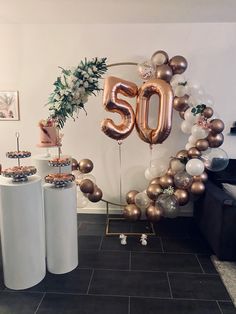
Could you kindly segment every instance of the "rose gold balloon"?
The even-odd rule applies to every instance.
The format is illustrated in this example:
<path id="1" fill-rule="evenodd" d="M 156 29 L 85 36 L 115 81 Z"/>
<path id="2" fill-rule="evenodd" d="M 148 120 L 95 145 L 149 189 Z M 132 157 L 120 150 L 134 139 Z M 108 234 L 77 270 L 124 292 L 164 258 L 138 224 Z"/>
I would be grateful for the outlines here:
<path id="1" fill-rule="evenodd" d="M 94 183 L 89 179 L 83 179 L 79 184 L 81 192 L 86 193 L 93 193 L 94 189 Z"/>
<path id="2" fill-rule="evenodd" d="M 152 184 L 148 186 L 147 191 L 147 195 L 150 199 L 155 201 L 159 195 L 163 192 L 162 187 L 158 184 Z"/>
<path id="3" fill-rule="evenodd" d="M 209 142 L 205 139 L 199 139 L 198 141 L 197 139 L 196 145 L 195 143 L 197 149 L 200 151 L 204 151 L 208 149 L 209 147 Z"/>
<path id="4" fill-rule="evenodd" d="M 126 101 L 118 97 L 119 93 L 127 97 L 131 97 L 132 98 L 136 96 L 138 91 L 136 84 L 122 79 L 111 76 L 105 79 L 104 89 L 103 96 L 103 104 L 106 110 L 110 112 L 118 113 L 121 118 L 121 122 L 117 126 L 112 119 L 108 118 L 102 121 L 101 126 L 102 131 L 108 136 L 116 140 L 122 140 L 126 138 L 132 131 L 134 127 L 135 121 L 135 114 L 133 109 L 131 105 Z"/>
<path id="5" fill-rule="evenodd" d="M 153 55 L 152 54 L 151 61 L 154 66 L 158 66 L 168 62 L 169 56 L 168 58 L 168 54 L 165 51 L 161 50 L 156 51 Z"/>
<path id="6" fill-rule="evenodd" d="M 154 205 L 150 205 L 146 210 L 146 215 L 148 220 L 152 222 L 156 222 L 160 220 L 163 212 L 163 210 L 160 206 Z"/>
<path id="7" fill-rule="evenodd" d="M 189 149 L 188 152 L 188 157 L 192 158 L 196 158 L 201 156 L 201 152 L 195 147 L 193 147 Z"/>
<path id="8" fill-rule="evenodd" d="M 159 79 L 153 79 L 145 83 L 140 87 L 137 100 L 136 117 L 136 128 L 139 135 L 142 140 L 148 143 L 153 144 L 162 143 L 168 136 L 170 134 L 172 122 L 172 111 L 173 93 L 172 89 L 170 85 L 164 81 Z M 152 95 L 156 94 L 159 95 L 160 99 L 158 119 L 157 128 L 152 130 L 148 125 L 149 107 L 149 102 Z"/>
<path id="9" fill-rule="evenodd" d="M 170 82 L 171 78 L 172 78 L 173 74 L 172 70 L 170 66 L 166 64 L 162 64 L 162 65 L 157 66 L 156 73 L 156 78 L 164 80 L 168 82 Z"/>
<path id="10" fill-rule="evenodd" d="M 195 181 L 197 182 L 193 182 L 190 188 L 191 193 L 198 195 L 204 193 L 205 189 L 205 187 L 204 183 L 203 183 L 200 181 Z"/>
<path id="11" fill-rule="evenodd" d="M 179 150 L 181 151 L 177 152 L 176 157 L 178 158 L 185 159 L 183 158 L 188 158 L 188 151 L 186 150 Z"/>
<path id="12" fill-rule="evenodd" d="M 195 183 L 195 181 L 199 181 L 206 182 L 208 180 L 208 176 L 206 172 L 203 172 L 202 174 L 198 176 L 194 176 L 193 179 Z"/>
<path id="13" fill-rule="evenodd" d="M 224 122 L 222 120 L 218 119 L 213 119 L 212 121 L 211 119 L 210 125 L 211 133 L 217 134 L 222 132 L 223 131 L 225 126 L 224 127 Z"/>
<path id="14" fill-rule="evenodd" d="M 188 106 L 185 111 L 184 111 L 179 112 L 179 114 L 180 118 L 184 120 L 185 118 L 184 119 L 185 112 L 189 107 L 190 106 Z"/>
<path id="15" fill-rule="evenodd" d="M 170 168 L 169 168 L 166 173 L 167 175 L 174 176 L 175 172 Z"/>
<path id="16" fill-rule="evenodd" d="M 103 194 L 100 188 L 99 188 L 95 185 L 94 184 L 94 189 L 93 193 L 88 195 L 88 199 L 92 202 L 97 202 L 101 200 L 103 195 Z"/>
<path id="17" fill-rule="evenodd" d="M 209 147 L 214 148 L 216 148 L 222 145 L 224 141 L 224 137 L 222 133 L 218 134 L 213 134 L 210 132 L 207 138 L 207 139 L 209 143 Z"/>
<path id="18" fill-rule="evenodd" d="M 170 186 L 173 186 L 174 182 L 173 177 L 169 175 L 165 175 L 161 177 L 160 178 L 160 184 L 162 188 L 166 188 Z"/>
<path id="19" fill-rule="evenodd" d="M 78 169 L 78 162 L 74 157 L 73 159 L 72 157 L 71 162 L 72 171 L 74 171 Z"/>
<path id="20" fill-rule="evenodd" d="M 160 184 L 160 177 L 159 177 L 152 179 L 149 183 L 149 185 L 154 184 Z"/>
<path id="21" fill-rule="evenodd" d="M 124 217 L 125 218 L 130 221 L 136 221 L 140 219 L 141 215 L 141 210 L 134 204 L 129 204 L 125 206 L 124 209 L 123 213 Z"/>
<path id="22" fill-rule="evenodd" d="M 81 161 L 80 159 L 78 166 L 79 170 L 83 173 L 88 173 L 92 171 L 93 169 L 93 162 L 89 159 L 82 159 Z"/>
<path id="23" fill-rule="evenodd" d="M 175 197 L 177 198 L 178 204 L 182 206 L 187 204 L 189 200 L 189 195 L 187 191 L 183 189 L 176 189 L 174 193 Z"/>
<path id="24" fill-rule="evenodd" d="M 187 95 L 182 96 L 184 97 L 174 97 L 173 106 L 173 107 L 175 110 L 180 112 L 185 111 L 189 108 L 188 102 L 189 96 Z"/>
<path id="25" fill-rule="evenodd" d="M 132 190 L 130 191 L 126 194 L 126 202 L 129 204 L 134 204 L 135 202 L 135 196 L 140 192 L 136 190 Z"/>
<path id="26" fill-rule="evenodd" d="M 213 116 L 213 112 L 214 113 L 212 108 L 210 107 L 206 107 L 203 112 L 203 116 L 206 118 L 210 118 Z"/>
<path id="27" fill-rule="evenodd" d="M 174 74 L 182 74 L 187 68 L 188 64 L 186 59 L 182 56 L 175 56 L 170 59 L 169 64 L 172 69 Z"/>

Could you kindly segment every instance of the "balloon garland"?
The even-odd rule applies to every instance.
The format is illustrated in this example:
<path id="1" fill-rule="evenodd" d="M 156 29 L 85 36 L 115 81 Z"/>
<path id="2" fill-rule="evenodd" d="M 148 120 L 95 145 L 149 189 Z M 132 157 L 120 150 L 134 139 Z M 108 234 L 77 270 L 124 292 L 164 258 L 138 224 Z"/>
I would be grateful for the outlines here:
<path id="1" fill-rule="evenodd" d="M 141 192 L 134 190 L 129 191 L 126 195 L 126 203 L 123 212 L 125 218 L 135 221 L 139 219 L 144 209 L 147 219 L 151 221 L 157 221 L 162 217 L 175 218 L 179 213 L 180 207 L 188 203 L 192 195 L 204 194 L 207 177 L 206 169 L 210 171 L 220 171 L 227 167 L 229 160 L 226 152 L 220 148 L 224 141 L 223 131 L 224 125 L 223 121 L 216 116 L 212 107 L 212 101 L 199 86 L 188 81 L 183 75 L 188 65 L 187 60 L 182 56 L 175 56 L 170 59 L 165 51 L 160 50 L 155 52 L 149 60 L 137 65 L 139 77 L 145 82 L 139 87 L 134 83 L 115 77 L 107 77 L 104 84 L 103 103 L 105 110 L 120 114 L 122 120 L 118 126 L 112 119 L 105 119 L 101 125 L 101 129 L 107 136 L 120 142 L 129 136 L 135 127 L 141 140 L 153 145 L 164 141 L 171 132 L 172 116 L 173 109 L 177 111 L 183 120 L 180 126 L 182 133 L 190 135 L 184 149 L 168 160 L 159 159 L 151 160 L 150 165 L 145 171 L 145 176 L 149 183 L 145 191 Z M 87 81 L 93 84 L 96 77 L 95 85 L 91 86 L 97 91 L 101 89 L 97 86 L 97 80 L 105 73 L 108 67 L 105 63 L 105 57 L 100 61 L 96 58 L 91 61 L 81 63 L 73 74 L 63 70 L 64 76 L 68 74 L 75 77 L 69 81 L 74 83 L 72 90 L 76 88 L 77 81 L 79 80 L 79 88 L 84 94 L 79 99 L 79 107 L 84 108 L 83 98 L 87 100 L 92 91 L 87 94 L 82 85 Z M 86 206 L 84 201 L 87 197 L 91 202 L 96 202 L 102 199 L 102 191 L 97 187 L 93 176 L 86 174 L 91 171 L 93 167 L 90 160 L 84 160 L 79 163 L 79 168 L 82 173 L 77 179 L 81 192 L 81 205 Z M 159 96 L 160 102 L 157 129 L 151 129 L 148 125 L 148 114 L 150 97 L 155 94 Z M 137 102 L 136 113 L 126 100 L 119 98 L 119 94 L 132 98 L 136 97 Z M 58 100 L 57 94 L 60 86 L 56 85 L 57 90 L 50 101 Z M 52 108 L 60 109 L 53 103 Z M 60 121 L 66 121 L 60 115 Z M 121 65 L 126 63 L 120 63 L 112 65 Z M 136 63 L 127 63 L 131 65 L 136 65 Z"/>

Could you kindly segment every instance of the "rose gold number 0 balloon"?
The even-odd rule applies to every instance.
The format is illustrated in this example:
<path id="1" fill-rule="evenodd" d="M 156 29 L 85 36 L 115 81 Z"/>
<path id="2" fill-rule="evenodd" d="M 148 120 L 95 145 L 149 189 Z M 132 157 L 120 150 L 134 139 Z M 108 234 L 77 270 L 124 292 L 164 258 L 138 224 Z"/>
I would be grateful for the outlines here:
<path id="1" fill-rule="evenodd" d="M 162 143 L 168 136 L 170 134 L 172 122 L 172 114 L 173 94 L 171 86 L 163 80 L 159 79 L 152 79 L 145 83 L 140 87 L 137 100 L 136 119 L 136 128 L 141 139 L 146 142 L 152 144 Z M 158 94 L 160 98 L 158 121 L 157 128 L 153 129 L 149 128 L 148 124 L 149 106 L 150 99 L 153 94 Z"/>

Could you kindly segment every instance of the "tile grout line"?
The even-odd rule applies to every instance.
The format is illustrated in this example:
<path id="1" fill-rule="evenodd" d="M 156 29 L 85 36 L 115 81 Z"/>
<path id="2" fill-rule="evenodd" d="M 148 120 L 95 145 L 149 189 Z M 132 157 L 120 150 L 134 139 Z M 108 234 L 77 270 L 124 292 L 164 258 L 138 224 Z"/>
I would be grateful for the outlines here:
<path id="1" fill-rule="evenodd" d="M 131 271 L 131 254 L 132 254 L 130 250 L 129 255 L 129 271 Z"/>
<path id="2" fill-rule="evenodd" d="M 164 249 L 162 239 L 160 236 L 160 242 L 162 253 L 164 253 Z"/>
<path id="3" fill-rule="evenodd" d="M 218 300 L 216 300 L 216 302 L 220 311 L 221 314 L 224 314 L 222 309 L 221 308 Z"/>
<path id="4" fill-rule="evenodd" d="M 39 308 L 41 305 L 46 294 L 46 292 L 44 292 L 42 297 L 34 313 L 35 314 L 38 312 Z"/>
<path id="5" fill-rule="evenodd" d="M 131 309 L 130 308 L 130 303 L 131 299 L 129 295 L 128 304 L 128 314 L 130 314 Z"/>
<path id="6" fill-rule="evenodd" d="M 101 236 L 101 240 L 99 245 L 99 249 L 97 250 L 101 251 L 103 241 L 104 237 L 105 236 Z"/>
<path id="7" fill-rule="evenodd" d="M 90 280 L 88 286 L 86 294 L 88 295 L 90 288 L 93 277 L 95 271 L 93 268 Z"/>
<path id="8" fill-rule="evenodd" d="M 205 272 L 203 268 L 197 255 L 196 253 L 195 256 L 203 273 L 204 275 L 205 273 Z"/>
<path id="9" fill-rule="evenodd" d="M 168 283 L 170 292 L 171 299 L 173 299 L 173 296 L 171 286 L 169 276 L 169 274 L 170 273 L 166 272 L 167 278 Z"/>

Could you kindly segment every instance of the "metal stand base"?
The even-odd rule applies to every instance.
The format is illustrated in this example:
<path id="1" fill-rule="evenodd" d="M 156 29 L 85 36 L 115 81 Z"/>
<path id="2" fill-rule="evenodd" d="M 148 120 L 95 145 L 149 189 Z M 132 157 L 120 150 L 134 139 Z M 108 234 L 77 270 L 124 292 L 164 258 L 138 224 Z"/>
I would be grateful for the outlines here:
<path id="1" fill-rule="evenodd" d="M 106 224 L 105 235 L 108 236 L 119 236 L 120 234 L 136 236 L 140 236 L 145 233 L 146 235 L 151 236 L 155 236 L 156 234 L 153 225 L 153 223 L 149 222 L 148 222 L 150 226 L 151 232 L 112 232 L 109 231 L 110 227 L 110 222 L 115 221 L 127 221 L 126 219 L 121 217 L 117 218 L 110 217 L 109 208 L 109 204 L 112 204 L 118 206 L 123 207 L 123 205 L 119 204 L 112 203 L 105 200 L 101 200 L 106 203 Z"/>

